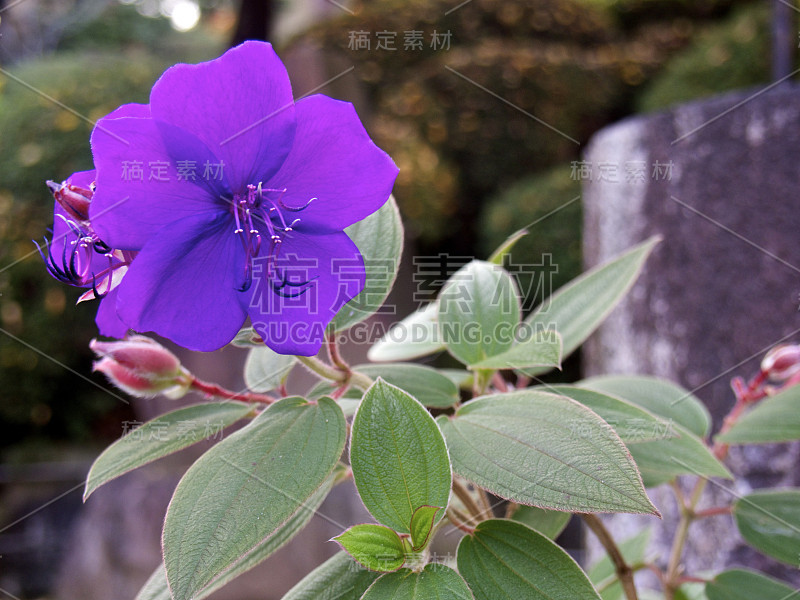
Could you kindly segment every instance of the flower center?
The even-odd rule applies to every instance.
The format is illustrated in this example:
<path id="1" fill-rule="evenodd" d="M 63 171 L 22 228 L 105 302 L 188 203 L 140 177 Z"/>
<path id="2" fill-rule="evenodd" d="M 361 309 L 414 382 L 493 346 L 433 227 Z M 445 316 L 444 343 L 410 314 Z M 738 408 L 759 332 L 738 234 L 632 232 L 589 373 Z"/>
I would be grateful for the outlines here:
<path id="1" fill-rule="evenodd" d="M 301 212 L 316 198 L 312 198 L 301 207 L 290 207 L 283 203 L 282 198 L 287 189 L 265 189 L 260 182 L 257 186 L 251 184 L 247 186 L 247 193 L 234 195 L 231 209 L 235 222 L 235 233 L 240 239 L 246 254 L 244 281 L 238 291 L 246 291 L 251 287 L 253 278 L 253 263 L 256 258 L 264 259 L 266 264 L 265 273 L 277 293 L 286 286 L 285 279 L 279 275 L 276 262 L 280 254 L 281 245 L 286 236 L 291 234 L 301 218 L 287 218 L 283 212 L 296 213 Z M 263 244 L 268 244 L 266 252 L 262 252 Z M 269 198 L 270 194 L 278 195 L 277 199 Z M 303 282 L 303 287 L 309 282 Z"/>

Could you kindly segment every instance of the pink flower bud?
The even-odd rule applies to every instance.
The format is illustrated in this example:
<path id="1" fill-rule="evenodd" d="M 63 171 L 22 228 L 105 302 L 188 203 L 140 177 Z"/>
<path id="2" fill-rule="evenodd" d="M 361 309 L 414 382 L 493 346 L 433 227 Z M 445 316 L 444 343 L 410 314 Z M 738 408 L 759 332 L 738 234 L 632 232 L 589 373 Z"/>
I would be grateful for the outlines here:
<path id="1" fill-rule="evenodd" d="M 143 336 L 133 336 L 125 340 L 110 342 L 90 341 L 90 347 L 101 359 L 94 364 L 94 370 L 103 372 L 112 383 L 134 396 L 152 396 L 162 392 L 171 397 L 180 397 L 189 388 L 190 376 L 181 366 L 179 359 L 171 352 L 153 340 Z"/>
<path id="2" fill-rule="evenodd" d="M 762 361 L 761 366 L 762 372 L 766 374 L 769 379 L 775 381 L 785 381 L 800 373 L 800 345 L 787 344 L 774 347 L 766 354 Z"/>
<path id="3" fill-rule="evenodd" d="M 89 221 L 89 207 L 93 194 L 93 190 L 83 188 L 65 181 L 60 184 L 49 180 L 46 183 L 52 192 L 55 199 L 62 207 L 69 216 L 79 221 Z"/>

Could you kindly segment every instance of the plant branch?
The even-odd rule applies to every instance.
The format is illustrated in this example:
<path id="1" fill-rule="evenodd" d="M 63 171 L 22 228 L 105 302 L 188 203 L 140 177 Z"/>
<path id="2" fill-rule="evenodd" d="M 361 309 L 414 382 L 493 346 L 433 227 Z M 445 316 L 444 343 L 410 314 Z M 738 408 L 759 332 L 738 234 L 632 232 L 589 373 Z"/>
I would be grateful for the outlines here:
<path id="1" fill-rule="evenodd" d="M 627 563 L 612 536 L 600 519 L 600 518 L 593 514 L 581 514 L 582 518 L 604 548 L 615 567 L 616 573 L 625 594 L 627 600 L 638 600 L 638 597 L 633 578 L 633 570 Z"/>
<path id="2" fill-rule="evenodd" d="M 271 404 L 278 400 L 270 395 L 247 392 L 240 393 L 225 389 L 217 384 L 203 381 L 192 375 L 189 385 L 191 389 L 202 393 L 207 396 L 253 403 Z"/>
<path id="3" fill-rule="evenodd" d="M 452 489 L 455 494 L 463 504 L 475 522 L 482 520 L 483 511 L 478 505 L 470 492 L 461 482 L 454 478 L 452 484 Z"/>

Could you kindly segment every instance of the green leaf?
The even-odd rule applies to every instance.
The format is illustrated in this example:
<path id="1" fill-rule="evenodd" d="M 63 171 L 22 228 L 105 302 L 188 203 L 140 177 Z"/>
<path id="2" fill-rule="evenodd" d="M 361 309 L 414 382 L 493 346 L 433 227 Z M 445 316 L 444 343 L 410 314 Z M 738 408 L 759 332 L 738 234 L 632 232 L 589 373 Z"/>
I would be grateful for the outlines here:
<path id="1" fill-rule="evenodd" d="M 560 335 L 553 331 L 535 332 L 532 337 L 519 343 L 501 354 L 489 357 L 471 366 L 472 369 L 520 369 L 528 367 L 544 366 L 560 368 L 561 348 L 561 340 Z"/>
<path id="2" fill-rule="evenodd" d="M 629 443 L 628 447 L 641 473 L 645 486 L 651 488 L 673 480 L 677 475 L 691 475 L 711 477 L 733 478 L 727 468 L 718 460 L 704 443 L 694 434 L 680 425 L 673 423 L 671 428 L 680 437 L 640 443 Z"/>
<path id="3" fill-rule="evenodd" d="M 526 229 L 521 229 L 511 234 L 492 254 L 486 261 L 500 266 L 502 267 L 505 257 L 509 255 L 511 251 L 518 241 L 530 233 Z"/>
<path id="4" fill-rule="evenodd" d="M 83 498 L 86 500 L 97 488 L 130 471 L 187 447 L 199 441 L 220 435 L 223 429 L 248 415 L 253 409 L 252 405 L 233 401 L 192 405 L 164 414 L 138 427 L 106 448 L 94 462 L 87 477 Z"/>
<path id="5" fill-rule="evenodd" d="M 563 385 L 548 385 L 535 388 L 569 397 L 594 411 L 613 428 L 626 444 L 672 438 L 677 436 L 672 423 L 668 422 L 633 404 L 616 397 L 587 389 Z"/>
<path id="6" fill-rule="evenodd" d="M 421 365 L 405 363 L 388 363 L 386 364 L 366 364 L 353 367 L 355 371 L 362 373 L 373 379 L 380 377 L 388 383 L 396 386 L 410 394 L 425 406 L 436 408 L 447 408 L 459 401 L 459 392 L 457 387 L 451 379 L 441 374 L 432 368 Z"/>
<path id="7" fill-rule="evenodd" d="M 271 405 L 248 425 L 211 449 L 192 465 L 178 485 L 169 506 L 164 526 L 163 542 L 166 570 L 174 600 L 194 598 L 214 584 L 224 572 L 245 561 L 271 538 L 282 532 L 282 525 L 306 511 L 306 505 L 325 484 L 341 456 L 346 436 L 346 426 L 342 412 L 333 400 L 325 397 L 312 404 L 299 397 L 290 397 Z"/>
<path id="8" fill-rule="evenodd" d="M 706 595 L 709 600 L 788 600 L 800 597 L 800 592 L 791 588 L 780 582 L 757 572 L 741 569 L 733 569 L 719 574 L 710 582 L 706 584 Z"/>
<path id="9" fill-rule="evenodd" d="M 580 381 L 576 385 L 621 398 L 669 421 L 674 421 L 701 438 L 706 436 L 711 426 L 711 417 L 704 404 L 689 391 L 669 381 L 654 377 L 635 375 L 609 375 L 590 378 Z"/>
<path id="10" fill-rule="evenodd" d="M 563 339 L 562 360 L 571 354 L 591 335 L 631 288 L 651 251 L 660 238 L 653 237 L 610 261 L 596 267 L 585 273 L 557 291 L 525 319 L 525 324 L 535 332 L 555 328 Z M 547 369 L 525 371 L 535 374 L 544 373 Z"/>
<path id="11" fill-rule="evenodd" d="M 388 200 L 379 210 L 345 229 L 345 232 L 356 245 L 364 258 L 366 277 L 365 286 L 361 293 L 342 307 L 331 322 L 329 328 L 334 331 L 342 331 L 362 321 L 377 311 L 382 305 L 389 293 L 397 275 L 403 247 L 403 226 L 395 200 L 391 195 Z"/>
<path id="12" fill-rule="evenodd" d="M 589 580 L 599 589 L 602 587 L 601 597 L 605 600 L 625 600 L 624 592 L 616 576 L 616 569 L 607 554 L 594 564 L 588 571 Z M 627 564 L 632 565 L 644 562 L 652 530 L 647 527 L 635 535 L 623 541 L 618 544 L 619 549 Z"/>
<path id="13" fill-rule="evenodd" d="M 376 362 L 405 361 L 435 353 L 445 349 L 445 345 L 440 334 L 437 321 L 439 308 L 438 301 L 434 301 L 415 311 L 395 325 L 377 342 L 369 349 L 367 356 L 369 360 Z"/>
<path id="14" fill-rule="evenodd" d="M 327 600 L 360 600 L 363 594 L 380 574 L 364 569 L 356 563 L 344 552 L 339 552 L 306 576 L 285 595 L 282 600 L 319 600 L 323 598 Z"/>
<path id="15" fill-rule="evenodd" d="M 513 513 L 512 520 L 522 523 L 551 539 L 555 540 L 564 530 L 572 517 L 572 513 L 566 512 L 542 509 L 537 507 L 521 505 Z"/>
<path id="16" fill-rule="evenodd" d="M 476 600 L 575 600 L 600 599 L 586 575 L 569 555 L 548 538 L 528 527 L 514 521 L 494 519 L 481 522 L 472 534 L 463 537 L 457 550 L 457 562 L 459 571 L 471 588 Z"/>
<path id="17" fill-rule="evenodd" d="M 489 357 L 501 354 L 511 349 L 521 318 L 519 295 L 514 279 L 501 267 L 482 261 L 473 261 L 453 275 L 438 297 L 439 310 L 438 320 L 442 338 L 451 354 L 464 364 L 475 365 Z"/>
<path id="18" fill-rule="evenodd" d="M 733 444 L 785 442 L 800 440 L 800 386 L 793 386 L 777 394 L 758 403 L 751 411 L 740 418 L 726 433 L 716 436 L 716 440 L 724 443 Z"/>
<path id="19" fill-rule="evenodd" d="M 473 600 L 473 596 L 463 578 L 452 569 L 442 564 L 430 563 L 419 573 L 406 569 L 383 575 L 374 582 L 363 596 L 361 600 Z"/>
<path id="20" fill-rule="evenodd" d="M 580 512 L 626 512 L 659 514 L 645 493 L 638 471 L 626 448 L 611 427 L 592 411 L 569 398 L 539 391 L 526 390 L 478 398 L 464 405 L 452 418 L 440 417 L 438 421 L 447 441 L 453 466 L 456 473 L 499 496 L 519 503 L 560 510 Z M 585 431 L 597 432 L 592 435 L 580 435 Z"/>
<path id="21" fill-rule="evenodd" d="M 350 455 L 354 481 L 364 505 L 379 522 L 399 532 L 408 533 L 414 512 L 421 506 L 447 506 L 452 480 L 451 468 L 444 440 L 435 422 L 425 408 L 411 396 L 398 388 L 378 379 L 367 391 L 356 413 L 352 427 Z"/>
<path id="22" fill-rule="evenodd" d="M 166 577 L 166 571 L 162 562 L 155 570 L 148 579 L 137 595 L 135 600 L 171 600 L 171 596 Z"/>
<path id="23" fill-rule="evenodd" d="M 197 594 L 193 600 L 201 600 L 216 591 L 241 574 L 251 569 L 264 560 L 290 540 L 309 522 L 330 491 L 333 483 L 332 475 L 297 512 L 251 553 L 224 572 L 209 586 Z M 172 600 L 163 563 L 152 576 L 135 600 Z"/>
<path id="24" fill-rule="evenodd" d="M 681 585 L 675 592 L 674 600 L 708 600 L 705 592 L 706 584 L 697 582 L 689 582 Z"/>
<path id="25" fill-rule="evenodd" d="M 469 391 L 472 389 L 473 373 L 467 370 L 461 369 L 437 369 L 437 372 L 449 378 L 460 390 Z"/>
<path id="26" fill-rule="evenodd" d="M 421 506 L 415 511 L 411 521 L 410 528 L 412 543 L 412 548 L 415 552 L 419 552 L 427 546 L 431 532 L 435 523 L 436 516 L 442 509 L 442 507 L 430 506 Z"/>
<path id="27" fill-rule="evenodd" d="M 405 561 L 405 553 L 402 541 L 396 532 L 384 526 L 373 524 L 360 524 L 352 527 L 333 539 L 356 561 L 368 569 L 381 572 L 391 572 L 400 569 Z"/>
<path id="28" fill-rule="evenodd" d="M 286 379 L 297 360 L 296 356 L 278 354 L 266 346 L 250 349 L 245 365 L 244 374 L 245 382 L 248 388 L 256 392 L 267 392 L 279 387 Z"/>
<path id="29" fill-rule="evenodd" d="M 738 499 L 733 505 L 733 513 L 738 529 L 746 542 L 763 553 L 784 563 L 796 566 L 800 555 L 800 488 L 778 490 L 758 491 Z"/>
<path id="30" fill-rule="evenodd" d="M 255 332 L 253 328 L 248 326 L 241 329 L 230 343 L 234 346 L 243 348 L 264 347 L 264 342 L 258 333 Z"/>

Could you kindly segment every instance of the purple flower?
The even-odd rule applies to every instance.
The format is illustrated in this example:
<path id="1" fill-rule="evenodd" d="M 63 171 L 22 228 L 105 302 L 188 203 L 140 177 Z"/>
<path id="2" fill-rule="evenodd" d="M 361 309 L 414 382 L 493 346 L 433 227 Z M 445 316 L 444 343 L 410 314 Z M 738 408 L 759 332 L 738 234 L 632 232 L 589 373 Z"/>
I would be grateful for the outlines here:
<path id="1" fill-rule="evenodd" d="M 213 61 L 196 65 L 179 64 L 167 70 L 152 88 L 149 105 L 126 104 L 99 121 L 91 137 L 98 184 L 90 209 L 92 228 L 113 247 L 140 251 L 118 288 L 116 311 L 122 321 L 138 332 L 152 331 L 193 350 L 215 350 L 232 340 L 249 315 L 255 330 L 274 351 L 287 354 L 315 355 L 324 339 L 324 328 L 340 308 L 363 289 L 365 277 L 362 257 L 343 229 L 376 211 L 388 198 L 398 171 L 391 159 L 372 143 L 351 105 L 318 94 L 294 102 L 286 70 L 268 43 L 246 42 Z"/>
<path id="2" fill-rule="evenodd" d="M 79 298 L 78 302 L 100 298 L 96 322 L 102 335 L 120 338 L 126 334 L 128 329 L 117 317 L 115 307 L 118 286 L 136 252 L 114 250 L 96 235 L 89 221 L 88 214 L 92 199 L 95 171 L 76 172 L 62 183 L 47 182 L 55 199 L 52 238 L 43 248 L 37 246 L 50 274 L 60 281 L 78 287 L 91 288 Z"/>

